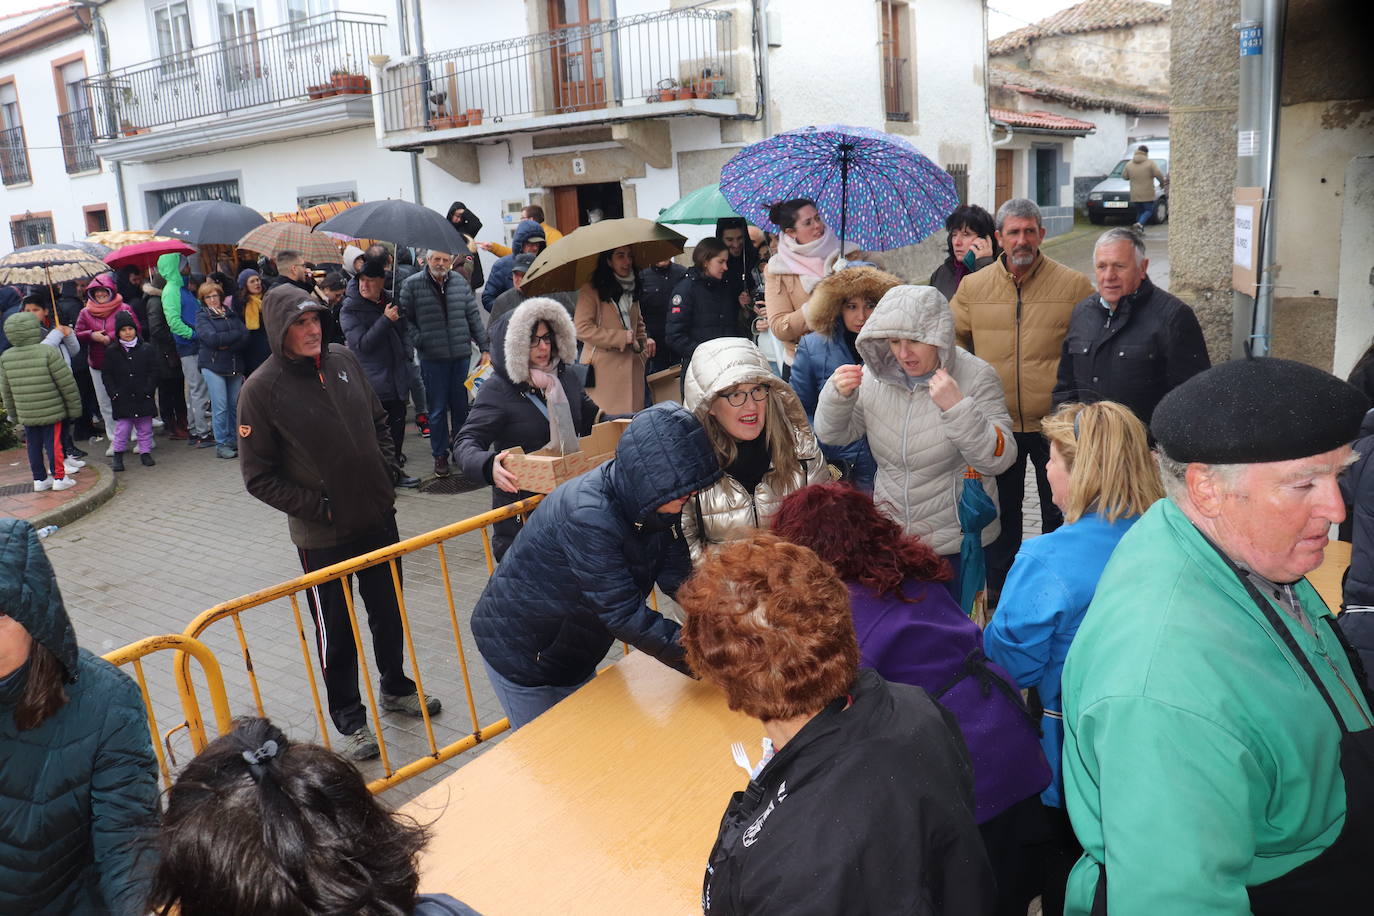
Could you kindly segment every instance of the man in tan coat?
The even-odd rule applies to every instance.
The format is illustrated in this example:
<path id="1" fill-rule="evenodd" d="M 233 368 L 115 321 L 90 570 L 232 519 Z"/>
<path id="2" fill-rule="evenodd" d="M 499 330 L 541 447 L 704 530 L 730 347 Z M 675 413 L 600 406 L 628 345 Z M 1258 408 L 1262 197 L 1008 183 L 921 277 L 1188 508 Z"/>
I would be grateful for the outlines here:
<path id="1" fill-rule="evenodd" d="M 1083 275 L 1038 252 L 1046 233 L 1036 203 L 1019 197 L 1003 203 L 996 215 L 996 234 L 1003 253 L 993 264 L 964 278 L 950 304 L 954 317 L 957 343 L 994 367 L 1003 387 L 1017 447 L 1017 460 L 997 478 L 1001 534 L 987 550 L 989 592 L 996 595 L 1020 547 L 1026 458 L 1035 466 L 1044 533 L 1059 527 L 1063 516 L 1053 504 L 1047 474 L 1048 446 L 1041 434 L 1041 420 L 1051 409 L 1051 395 L 1056 382 L 1060 353 L 1074 305 L 1094 292 L 1091 282 Z"/>
<path id="2" fill-rule="evenodd" d="M 1124 167 L 1122 175 L 1130 184 L 1130 197 L 1135 215 L 1135 229 L 1141 229 L 1149 221 L 1155 208 L 1155 180 L 1163 188 L 1166 178 L 1156 162 L 1148 157 L 1148 147 L 1142 144 L 1136 150 L 1131 161 Z"/>

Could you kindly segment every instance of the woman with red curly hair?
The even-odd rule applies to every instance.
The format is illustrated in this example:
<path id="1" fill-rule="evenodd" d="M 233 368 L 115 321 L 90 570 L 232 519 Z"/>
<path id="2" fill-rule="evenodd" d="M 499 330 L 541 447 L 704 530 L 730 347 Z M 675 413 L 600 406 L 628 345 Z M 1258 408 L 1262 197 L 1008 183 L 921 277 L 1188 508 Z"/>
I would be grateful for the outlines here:
<path id="1" fill-rule="evenodd" d="M 871 669 L 862 669 L 845 584 L 810 550 L 759 531 L 708 553 L 676 597 L 686 613 L 682 641 L 691 670 L 724 691 L 730 707 L 762 721 L 766 753 L 744 791 L 735 793 L 726 809 L 703 882 L 704 916 L 727 914 L 985 914 L 991 912 L 994 880 L 974 822 L 972 768 L 955 720 L 923 690 L 885 681 Z"/>
<path id="2" fill-rule="evenodd" d="M 1044 839 L 1045 826 L 1037 794 L 1050 783 L 1051 771 L 1039 745 L 1037 728 L 1010 675 L 984 657 L 982 633 L 941 584 L 950 578 L 950 566 L 919 538 L 905 534 L 897 523 L 879 511 L 869 495 L 850 486 L 832 483 L 806 487 L 788 496 L 773 521 L 773 532 L 794 544 L 807 547 L 832 566 L 847 588 L 862 663 L 889 681 L 923 687 L 956 717 L 969 750 L 975 776 L 976 815 L 998 883 L 999 913 L 1023 915 L 1037 890 L 1035 853 L 1029 848 Z"/>

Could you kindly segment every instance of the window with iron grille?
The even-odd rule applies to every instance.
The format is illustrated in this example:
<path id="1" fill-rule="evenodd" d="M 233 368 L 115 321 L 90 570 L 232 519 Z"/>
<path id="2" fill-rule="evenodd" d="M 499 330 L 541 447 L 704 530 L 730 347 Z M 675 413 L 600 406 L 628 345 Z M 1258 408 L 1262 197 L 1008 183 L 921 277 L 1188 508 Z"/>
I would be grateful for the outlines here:
<path id="1" fill-rule="evenodd" d="M 51 243 L 55 242 L 55 232 L 53 220 L 49 217 L 33 217 L 11 221 L 11 226 L 13 245 L 15 249 L 28 246 Z"/>
<path id="2" fill-rule="evenodd" d="M 883 0 L 880 4 L 881 28 L 881 58 L 885 114 L 888 121 L 913 121 L 914 97 L 911 75 L 912 71 L 908 25 L 910 21 L 908 4 L 899 0 Z"/>
<path id="3" fill-rule="evenodd" d="M 945 169 L 954 180 L 960 205 L 969 203 L 968 195 L 969 167 L 967 163 L 961 164 L 946 164 Z"/>
<path id="4" fill-rule="evenodd" d="M 150 192 L 155 213 L 154 222 L 173 207 L 185 202 L 199 200 L 221 200 L 233 203 L 240 203 L 239 184 L 237 180 L 222 181 L 162 189 Z"/>
<path id="5" fill-rule="evenodd" d="M 357 193 L 353 190 L 335 191 L 302 195 L 297 198 L 298 209 L 304 209 L 331 202 L 357 202 Z"/>

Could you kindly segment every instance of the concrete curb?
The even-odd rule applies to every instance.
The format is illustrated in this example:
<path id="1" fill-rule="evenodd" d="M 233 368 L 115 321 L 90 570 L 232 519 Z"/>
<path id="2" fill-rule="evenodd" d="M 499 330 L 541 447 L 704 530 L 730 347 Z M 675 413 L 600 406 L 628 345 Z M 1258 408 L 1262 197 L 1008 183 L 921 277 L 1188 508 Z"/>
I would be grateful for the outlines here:
<path id="1" fill-rule="evenodd" d="M 59 507 L 37 515 L 28 520 L 36 530 L 49 525 L 65 526 L 89 514 L 111 499 L 115 495 L 117 488 L 114 472 L 105 464 L 92 462 L 82 472 L 94 471 L 98 478 L 95 485 L 69 502 Z"/>

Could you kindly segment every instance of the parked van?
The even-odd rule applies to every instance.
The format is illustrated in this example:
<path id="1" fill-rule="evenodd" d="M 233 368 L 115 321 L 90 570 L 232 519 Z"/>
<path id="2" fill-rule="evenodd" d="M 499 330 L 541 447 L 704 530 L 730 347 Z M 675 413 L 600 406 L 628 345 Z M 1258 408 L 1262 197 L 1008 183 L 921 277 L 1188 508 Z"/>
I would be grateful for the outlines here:
<path id="1" fill-rule="evenodd" d="M 1123 170 L 1131 160 L 1137 147 L 1143 145 L 1149 148 L 1148 156 L 1156 162 L 1165 177 L 1164 187 L 1155 186 L 1156 205 L 1150 223 L 1166 223 L 1168 218 L 1168 180 L 1170 162 L 1169 139 L 1165 138 L 1143 138 L 1131 144 L 1122 159 L 1112 170 L 1108 177 L 1093 187 L 1088 195 L 1087 206 L 1089 219 L 1095 224 L 1102 224 L 1109 218 L 1121 218 L 1128 223 L 1134 221 L 1134 209 L 1131 204 L 1129 182 L 1123 176 Z"/>

